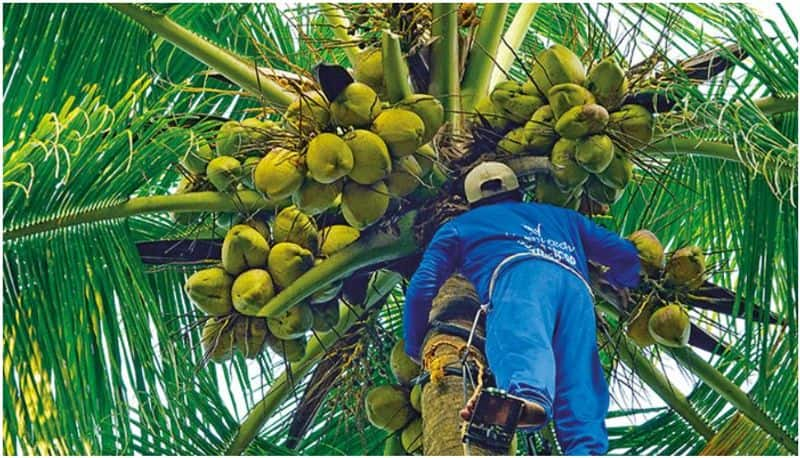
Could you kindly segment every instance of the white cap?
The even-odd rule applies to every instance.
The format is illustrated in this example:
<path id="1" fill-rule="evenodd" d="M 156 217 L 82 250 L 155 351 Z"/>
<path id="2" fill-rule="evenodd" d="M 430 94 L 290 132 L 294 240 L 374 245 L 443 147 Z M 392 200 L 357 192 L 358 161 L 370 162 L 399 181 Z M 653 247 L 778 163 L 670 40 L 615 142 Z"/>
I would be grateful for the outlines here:
<path id="1" fill-rule="evenodd" d="M 499 194 L 519 189 L 519 183 L 515 173 L 508 165 L 498 162 L 483 162 L 471 170 L 467 175 L 465 179 L 464 186 L 467 201 L 471 204 L 483 199 Z M 493 181 L 499 181 L 500 186 L 494 189 L 484 189 L 484 185 Z"/>

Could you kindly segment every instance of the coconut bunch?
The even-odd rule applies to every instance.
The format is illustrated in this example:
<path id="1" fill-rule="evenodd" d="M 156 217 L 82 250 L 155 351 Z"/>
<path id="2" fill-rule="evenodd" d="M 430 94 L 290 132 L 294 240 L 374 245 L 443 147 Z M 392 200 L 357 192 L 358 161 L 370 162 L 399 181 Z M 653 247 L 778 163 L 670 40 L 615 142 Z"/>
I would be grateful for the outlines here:
<path id="1" fill-rule="evenodd" d="M 653 127 L 652 114 L 640 105 L 622 104 L 628 92 L 628 80 L 622 67 L 612 58 L 606 58 L 592 66 L 588 73 L 577 55 L 563 45 L 554 45 L 536 55 L 527 82 L 503 81 L 495 86 L 488 97 L 476 105 L 476 116 L 483 129 L 490 128 L 499 139 L 495 151 L 500 155 L 529 155 L 549 157 L 550 169 L 548 174 L 538 174 L 536 181 L 536 197 L 538 201 L 569 208 L 578 209 L 584 195 L 600 205 L 610 205 L 617 201 L 632 178 L 631 154 L 651 141 Z"/>
<path id="2" fill-rule="evenodd" d="M 691 325 L 687 308 L 678 302 L 665 302 L 651 295 L 639 304 L 632 314 L 627 324 L 626 334 L 639 346 L 644 348 L 657 343 L 661 345 L 673 348 L 685 347 L 688 343 L 691 331 Z"/>
<path id="3" fill-rule="evenodd" d="M 397 383 L 377 386 L 369 391 L 365 399 L 365 409 L 369 422 L 374 426 L 393 434 L 387 439 L 387 448 L 392 450 L 392 455 L 401 455 L 405 454 L 416 455 L 422 454 L 421 388 L 419 384 L 411 385 L 413 379 L 420 375 L 421 368 L 405 354 L 403 341 L 399 340 L 392 349 L 390 359 L 390 366 Z"/>
<path id="4" fill-rule="evenodd" d="M 686 246 L 675 251 L 666 259 L 664 247 L 652 231 L 644 230 L 638 230 L 627 237 L 634 245 L 638 252 L 643 271 L 647 276 L 657 279 L 662 285 L 664 289 L 678 293 L 692 291 L 701 287 L 707 277 L 705 256 L 703 250 L 696 246 Z"/>
<path id="5" fill-rule="evenodd" d="M 328 332 L 339 320 L 339 293 L 342 283 L 334 284 L 316 293 L 307 301 L 296 305 L 276 317 L 266 318 L 258 317 L 259 313 L 273 297 L 324 258 L 333 254 L 356 241 L 361 234 L 350 226 L 340 225 L 329 226 L 319 231 L 313 219 L 292 205 L 283 209 L 274 219 L 271 230 L 264 222 L 253 220 L 233 226 L 225 236 L 219 265 L 198 271 L 188 278 L 185 284 L 186 293 L 200 310 L 210 316 L 205 321 L 202 340 L 205 353 L 212 361 L 219 362 L 229 359 L 237 349 L 245 358 L 255 358 L 266 346 L 291 363 L 304 357 L 308 332 Z"/>

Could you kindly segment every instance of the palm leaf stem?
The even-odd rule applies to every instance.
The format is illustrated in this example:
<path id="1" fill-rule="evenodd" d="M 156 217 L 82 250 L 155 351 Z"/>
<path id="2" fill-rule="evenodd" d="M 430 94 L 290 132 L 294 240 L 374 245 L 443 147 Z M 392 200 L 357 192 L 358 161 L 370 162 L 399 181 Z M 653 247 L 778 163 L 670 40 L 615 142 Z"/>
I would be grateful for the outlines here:
<path id="1" fill-rule="evenodd" d="M 393 33 L 389 30 L 384 30 L 382 34 L 382 59 L 385 85 L 389 103 L 395 103 L 411 95 L 412 91 L 409 81 L 409 70 L 400 47 L 399 35 Z"/>
<path id="2" fill-rule="evenodd" d="M 266 76 L 259 73 L 255 64 L 249 65 L 243 59 L 224 49 L 204 39 L 176 23 L 167 17 L 133 4 L 111 4 L 110 6 L 121 12 L 210 67 L 214 68 L 235 83 L 250 92 L 260 96 L 266 101 L 276 105 L 280 108 L 286 108 L 295 98 Z"/>
<path id="3" fill-rule="evenodd" d="M 478 28 L 476 32 L 475 40 L 471 48 L 461 87 L 462 103 L 462 111 L 471 112 L 474 104 L 487 94 L 491 75 L 496 66 L 495 57 L 502 36 L 509 4 L 487 4 L 484 8 Z"/>
<path id="4" fill-rule="evenodd" d="M 355 65 L 358 57 L 356 42 L 348 33 L 350 24 L 346 14 L 341 9 L 330 3 L 325 3 L 320 6 L 320 11 L 325 18 L 327 22 L 331 25 L 332 31 L 337 40 L 347 43 L 353 43 L 341 48 L 345 53 L 351 65 Z"/>
<path id="5" fill-rule="evenodd" d="M 496 58 L 496 66 L 493 71 L 490 81 L 489 87 L 493 87 L 500 82 L 506 80 L 506 74 L 511 67 L 516 57 L 516 55 L 521 54 L 517 51 L 523 43 L 525 37 L 529 30 L 539 8 L 540 3 L 523 3 L 519 7 L 508 29 L 504 35 L 499 45 Z"/>
<path id="6" fill-rule="evenodd" d="M 380 272 L 375 278 L 363 307 L 348 307 L 335 328 L 331 331 L 314 336 L 309 343 L 304 357 L 299 361 L 290 365 L 287 371 L 277 377 L 264 397 L 250 410 L 242 423 L 225 455 L 240 455 L 257 435 L 259 430 L 291 393 L 294 387 L 292 381 L 300 379 L 311 370 L 318 361 L 324 356 L 326 349 L 330 347 L 354 325 L 358 316 L 371 307 L 379 303 L 381 298 L 388 294 L 402 278 L 398 273 Z"/>
<path id="7" fill-rule="evenodd" d="M 459 54 L 458 31 L 458 5 L 453 3 L 433 3 L 432 8 L 432 20 L 431 29 L 433 43 L 431 47 L 431 76 L 428 92 L 439 99 L 444 108 L 446 119 L 452 129 L 457 130 L 460 123 L 461 102 L 459 92 Z"/>
<path id="8" fill-rule="evenodd" d="M 794 96 L 783 98 L 785 97 L 778 97 L 770 96 L 754 100 L 754 103 L 764 114 L 769 115 L 790 112 L 798 112 L 798 99 L 797 95 L 792 95 Z"/>

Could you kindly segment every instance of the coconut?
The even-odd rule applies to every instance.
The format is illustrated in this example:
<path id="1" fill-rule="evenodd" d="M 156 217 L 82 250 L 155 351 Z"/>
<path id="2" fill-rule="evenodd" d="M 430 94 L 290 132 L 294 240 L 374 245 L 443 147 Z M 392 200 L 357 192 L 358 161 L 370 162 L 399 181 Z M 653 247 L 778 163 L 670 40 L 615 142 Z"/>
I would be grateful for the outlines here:
<path id="1" fill-rule="evenodd" d="M 625 151 L 640 149 L 651 142 L 653 134 L 653 117 L 651 113 L 641 105 L 629 104 L 621 107 L 620 110 L 609 115 L 608 126 L 609 132 L 612 136 Z"/>
<path id="2" fill-rule="evenodd" d="M 617 201 L 622 196 L 622 191 L 612 187 L 606 186 L 593 175 L 589 177 L 584 186 L 586 192 L 590 198 L 599 203 L 611 205 Z"/>
<path id="3" fill-rule="evenodd" d="M 235 346 L 245 358 L 249 359 L 256 358 L 263 350 L 267 337 L 268 332 L 266 319 L 262 318 L 248 317 L 238 317 L 234 329 L 234 336 Z"/>
<path id="4" fill-rule="evenodd" d="M 402 445 L 400 434 L 389 434 L 384 440 L 383 456 L 405 456 L 406 452 Z"/>
<path id="5" fill-rule="evenodd" d="M 393 172 L 387 177 L 385 181 L 387 188 L 389 194 L 394 197 L 404 197 L 415 191 L 420 185 L 419 179 L 413 175 L 405 172 Z"/>
<path id="6" fill-rule="evenodd" d="M 321 248 L 320 252 L 322 256 L 326 257 L 330 256 L 358 240 L 360 236 L 359 230 L 347 225 L 332 225 L 322 229 L 320 233 Z"/>
<path id="7" fill-rule="evenodd" d="M 295 339 L 280 339 L 270 334 L 267 334 L 266 341 L 267 346 L 286 361 L 291 363 L 300 361 L 305 355 L 307 340 L 305 335 Z"/>
<path id="8" fill-rule="evenodd" d="M 364 83 L 355 82 L 348 85 L 337 97 L 330 105 L 331 112 L 336 125 L 343 127 L 365 127 L 370 125 L 372 121 L 381 111 L 381 103 L 379 98 L 375 91 Z"/>
<path id="9" fill-rule="evenodd" d="M 365 228 L 376 222 L 386 213 L 389 203 L 389 190 L 386 184 L 381 181 L 369 186 L 365 186 L 352 182 L 345 184 L 342 194 L 342 202 L 341 207 L 342 213 L 346 221 L 353 227 L 360 230 Z"/>
<path id="10" fill-rule="evenodd" d="M 182 177 L 174 193 L 176 195 L 200 191 L 202 187 L 201 182 L 187 177 Z M 202 213 L 200 212 L 171 212 L 170 216 L 172 220 L 179 224 L 185 225 L 189 225 L 197 221 L 201 217 Z"/>
<path id="11" fill-rule="evenodd" d="M 514 122 L 520 124 L 524 123 L 529 120 L 535 111 L 547 102 L 537 94 L 529 94 L 524 92 L 521 83 L 510 80 L 498 83 L 491 92 L 490 98 L 494 105 L 499 109 L 499 113 L 506 116 Z"/>
<path id="12" fill-rule="evenodd" d="M 416 377 L 420 374 L 420 366 L 405 354 L 403 338 L 401 339 L 393 346 L 390 357 L 390 363 L 391 369 L 398 383 L 405 385 L 409 385 L 412 379 Z"/>
<path id="13" fill-rule="evenodd" d="M 536 176 L 535 199 L 537 202 L 549 204 L 561 207 L 567 207 L 571 202 L 575 194 L 575 191 L 566 192 L 561 189 L 550 175 L 546 174 L 537 174 Z"/>
<path id="14" fill-rule="evenodd" d="M 631 161 L 625 153 L 616 148 L 615 149 L 614 157 L 607 168 L 596 177 L 607 186 L 613 187 L 620 190 L 624 189 L 633 177 L 633 165 Z"/>
<path id="15" fill-rule="evenodd" d="M 562 189 L 571 190 L 580 186 L 585 183 L 589 175 L 574 159 L 575 149 L 575 141 L 564 138 L 560 138 L 554 145 L 550 156 L 550 166 L 552 174 L 555 180 Z"/>
<path id="16" fill-rule="evenodd" d="M 638 230 L 630 235 L 628 238 L 634 245 L 637 249 L 639 258 L 641 262 L 642 268 L 648 275 L 655 276 L 660 272 L 664 265 L 664 248 L 656 236 L 651 232 L 647 230 Z"/>
<path id="17" fill-rule="evenodd" d="M 266 270 L 260 269 L 250 269 L 239 275 L 235 280 L 232 287 L 231 292 L 234 307 L 239 313 L 249 316 L 254 316 L 274 297 L 275 293 L 273 283 L 270 274 Z"/>
<path id="18" fill-rule="evenodd" d="M 532 85 L 541 96 L 546 96 L 551 87 L 558 84 L 566 83 L 583 84 L 585 77 L 585 70 L 584 66 L 576 55 L 569 49 L 559 44 L 555 44 L 549 48 L 539 53 L 534 59 L 533 65 L 531 69 L 531 78 L 533 79 L 526 84 L 526 91 L 532 91 L 528 88 Z"/>
<path id="19" fill-rule="evenodd" d="M 691 327 L 687 310 L 679 304 L 673 303 L 660 308 L 654 311 L 648 322 L 648 327 L 651 335 L 656 342 L 662 345 L 675 348 L 686 346 L 690 337 Z"/>
<path id="20" fill-rule="evenodd" d="M 391 432 L 397 431 L 404 427 L 415 414 L 408 401 L 408 392 L 402 387 L 390 385 L 382 385 L 372 388 L 367 394 L 365 400 L 365 408 L 368 420 L 375 427 Z"/>
<path id="21" fill-rule="evenodd" d="M 198 271 L 191 275 L 185 282 L 184 288 L 187 294 L 200 310 L 210 315 L 217 316 L 225 315 L 229 313 L 233 310 L 233 306 L 231 294 L 231 288 L 234 280 L 232 276 L 219 267 L 213 267 Z"/>
<path id="22" fill-rule="evenodd" d="M 643 348 L 652 345 L 655 341 L 649 331 L 649 321 L 658 304 L 656 299 L 648 298 L 636 307 L 628 321 L 626 333 L 638 346 Z"/>
<path id="23" fill-rule="evenodd" d="M 310 305 L 313 315 L 313 320 L 312 329 L 317 332 L 326 332 L 331 330 L 339 321 L 339 303 L 334 294 L 334 299 L 321 303 L 313 303 Z M 339 288 L 341 288 L 341 283 L 339 283 Z"/>
<path id="24" fill-rule="evenodd" d="M 189 129 L 173 128 L 174 129 L 181 129 L 182 133 L 181 138 L 187 140 L 183 146 L 187 149 L 181 160 L 181 164 L 191 173 L 195 175 L 203 174 L 206 170 L 208 163 L 214 158 L 214 153 L 204 138 L 197 136 L 194 132 Z"/>
<path id="25" fill-rule="evenodd" d="M 268 261 L 269 269 L 274 283 L 281 289 L 285 288 L 313 266 L 313 255 L 311 251 L 299 245 L 289 242 L 281 242 L 272 247 L 269 253 Z"/>
<path id="26" fill-rule="evenodd" d="M 241 121 L 229 121 L 223 124 L 217 132 L 216 141 L 216 146 L 217 154 L 221 156 L 232 156 L 238 154 L 242 148 L 249 144 L 256 142 L 263 141 L 268 138 L 268 131 L 275 127 L 271 121 L 261 121 L 255 118 L 248 118 Z"/>
<path id="27" fill-rule="evenodd" d="M 386 90 L 384 79 L 382 52 L 380 48 L 369 48 L 359 53 L 353 64 L 353 76 L 356 81 L 366 84 L 376 92 L 380 98 L 385 98 Z"/>
<path id="28" fill-rule="evenodd" d="M 303 336 L 311 329 L 313 322 L 313 314 L 309 306 L 303 302 L 290 308 L 278 316 L 267 318 L 267 322 L 269 330 L 275 337 L 286 340 L 299 338 Z"/>
<path id="29" fill-rule="evenodd" d="M 255 156 L 251 156 L 246 158 L 242 164 L 241 184 L 247 189 L 256 190 L 253 177 L 256 168 L 260 162 L 262 158 Z"/>
<path id="30" fill-rule="evenodd" d="M 556 119 L 560 119 L 570 108 L 582 105 L 595 103 L 595 97 L 585 88 L 579 85 L 571 83 L 565 83 L 552 86 L 548 92 L 548 101 Z"/>
<path id="31" fill-rule="evenodd" d="M 425 135 L 425 125 L 422 119 L 418 115 L 411 111 L 397 108 L 392 108 L 383 111 L 374 119 L 371 128 L 385 143 L 393 157 L 397 158 L 413 154 L 423 143 L 423 139 Z"/>
<path id="32" fill-rule="evenodd" d="M 581 138 L 576 140 L 575 151 L 575 161 L 582 167 L 589 172 L 597 174 L 603 172 L 610 164 L 614 157 L 614 144 L 609 136 L 601 134 L 597 134 Z"/>
<path id="33" fill-rule="evenodd" d="M 303 183 L 306 171 L 303 158 L 296 152 L 279 147 L 271 150 L 259 163 L 254 172 L 253 178 L 256 189 L 264 193 L 272 199 L 281 199 L 288 198 L 299 189 Z"/>
<path id="34" fill-rule="evenodd" d="M 476 104 L 474 109 L 475 113 L 475 122 L 479 125 L 487 124 L 493 131 L 504 132 L 513 121 L 505 115 L 500 113 L 499 109 L 494 104 L 488 97 L 483 99 Z"/>
<path id="35" fill-rule="evenodd" d="M 431 95 L 427 94 L 413 94 L 396 103 L 395 107 L 410 111 L 418 115 L 422 120 L 425 127 L 425 131 L 421 143 L 424 144 L 430 142 L 443 124 L 444 122 L 444 108 L 440 101 Z"/>
<path id="36" fill-rule="evenodd" d="M 496 150 L 498 154 L 509 154 L 513 155 L 518 154 L 523 154 L 527 149 L 527 133 L 525 129 L 521 127 L 519 127 L 510 131 L 497 143 Z"/>
<path id="37" fill-rule="evenodd" d="M 392 171 L 391 157 L 386 143 L 376 134 L 370 131 L 361 129 L 356 129 L 346 134 L 344 137 L 345 142 L 352 152 L 354 165 L 350 172 L 348 173 L 348 177 L 357 183 L 365 185 L 372 184 L 386 177 Z"/>
<path id="38" fill-rule="evenodd" d="M 319 244 L 319 236 L 315 222 L 307 215 L 294 206 L 289 206 L 280 211 L 273 222 L 273 237 L 275 242 L 289 242 L 294 243 L 309 250 L 313 253 L 317 252 Z"/>
<path id="39" fill-rule="evenodd" d="M 438 160 L 436 152 L 433 148 L 428 145 L 424 145 L 416 151 L 413 156 L 417 161 L 420 166 L 422 173 L 422 177 L 426 176 L 430 173 L 433 168 L 434 162 Z"/>
<path id="40" fill-rule="evenodd" d="M 206 173 L 209 181 L 219 192 L 229 192 L 234 190 L 237 183 L 242 172 L 242 167 L 240 161 L 230 156 L 220 156 L 210 161 L 206 169 Z"/>
<path id="41" fill-rule="evenodd" d="M 535 155 L 549 155 L 558 137 L 554 130 L 555 118 L 552 110 L 549 105 L 545 105 L 536 110 L 524 127 L 527 143 L 526 150 Z"/>
<path id="42" fill-rule="evenodd" d="M 563 137 L 571 139 L 575 139 L 602 131 L 608 123 L 609 118 L 609 114 L 602 106 L 595 104 L 587 104 L 571 108 L 559 118 L 555 125 L 556 132 Z"/>
<path id="43" fill-rule="evenodd" d="M 211 317 L 204 323 L 201 333 L 201 343 L 205 356 L 215 362 L 222 362 L 229 359 L 233 356 L 235 340 L 234 337 L 234 327 L 231 318 L 219 318 Z"/>
<path id="44" fill-rule="evenodd" d="M 401 442 L 405 451 L 410 454 L 422 453 L 422 441 L 423 427 L 421 418 L 418 417 L 412 421 L 401 431 Z"/>
<path id="45" fill-rule="evenodd" d="M 224 239 L 221 252 L 222 264 L 226 271 L 233 275 L 237 275 L 248 269 L 265 266 L 270 249 L 268 243 L 264 237 L 255 229 L 247 225 L 239 224 L 234 226 L 229 230 Z"/>
<path id="46" fill-rule="evenodd" d="M 421 413 L 421 406 L 422 384 L 415 384 L 412 389 L 409 397 L 410 403 L 413 409 L 420 413 Z"/>
<path id="47" fill-rule="evenodd" d="M 304 213 L 308 215 L 317 215 L 334 206 L 338 197 L 340 196 L 344 181 L 340 180 L 332 183 L 324 184 L 309 178 L 305 180 L 299 190 L 292 195 L 292 200 L 295 206 Z"/>
<path id="48" fill-rule="evenodd" d="M 330 121 L 330 111 L 328 103 L 324 96 L 318 92 L 310 92 L 301 95 L 289 105 L 284 115 L 284 119 L 289 127 L 291 131 L 298 132 L 308 135 L 314 132 L 320 131 L 327 127 Z"/>
<path id="49" fill-rule="evenodd" d="M 698 246 L 688 246 L 675 251 L 670 257 L 666 264 L 665 271 L 665 276 L 666 284 L 673 287 L 690 290 L 694 290 L 700 287 L 705 281 L 705 257 L 703 252 Z"/>
<path id="50" fill-rule="evenodd" d="M 308 144 L 306 155 L 306 164 L 311 175 L 315 180 L 321 183 L 331 183 L 345 176 L 353 169 L 354 163 L 353 154 L 348 145 L 341 138 L 334 134 L 330 133 L 322 133 L 311 140 Z"/>
<path id="51" fill-rule="evenodd" d="M 270 229 L 268 225 L 264 221 L 257 219 L 251 218 L 243 221 L 242 223 L 254 229 L 263 236 L 265 240 L 270 240 Z"/>
<path id="52" fill-rule="evenodd" d="M 628 91 L 628 80 L 623 70 L 613 57 L 608 57 L 601 61 L 590 70 L 583 85 L 596 97 L 598 103 L 604 106 L 610 111 L 616 109 L 621 103 Z"/>

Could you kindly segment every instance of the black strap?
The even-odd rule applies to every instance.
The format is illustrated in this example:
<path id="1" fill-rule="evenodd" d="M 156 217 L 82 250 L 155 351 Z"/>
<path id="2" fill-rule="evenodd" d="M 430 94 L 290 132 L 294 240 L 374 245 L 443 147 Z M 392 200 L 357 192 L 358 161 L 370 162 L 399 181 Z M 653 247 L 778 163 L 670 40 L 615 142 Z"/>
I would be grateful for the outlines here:
<path id="1" fill-rule="evenodd" d="M 438 332 L 463 338 L 465 340 L 469 340 L 470 330 L 471 329 L 460 326 L 436 320 L 432 320 L 429 325 L 429 332 Z M 475 334 L 472 340 L 472 345 L 483 354 L 485 351 L 485 337 Z"/>
<path id="2" fill-rule="evenodd" d="M 462 369 L 460 364 L 452 364 L 444 367 L 444 372 L 445 376 L 454 376 L 463 377 Z M 420 375 L 410 380 L 411 386 L 417 385 L 421 385 L 424 387 L 430 380 L 430 371 L 423 371 Z M 485 366 L 484 371 L 484 386 L 494 386 L 495 383 L 493 374 L 489 368 Z M 470 373 L 473 374 L 473 377 L 477 377 L 478 369 L 474 362 L 471 361 L 467 363 L 470 365 Z M 477 383 L 477 380 L 473 380 L 472 383 Z"/>

